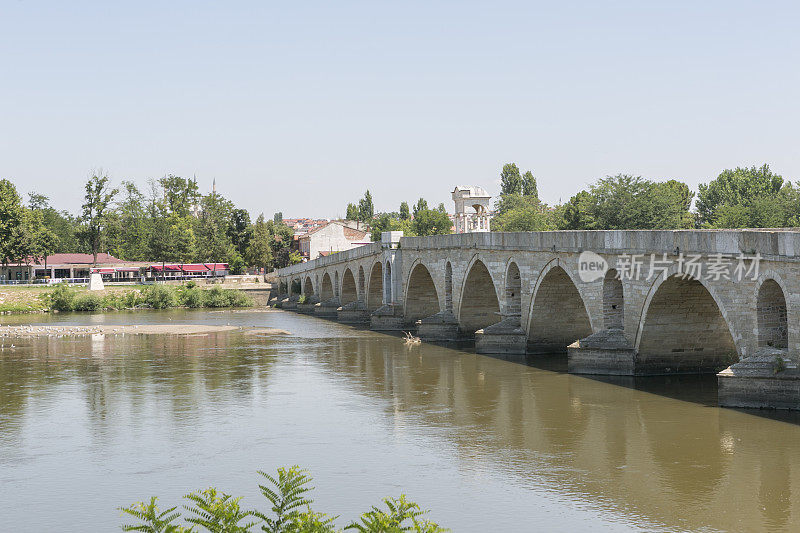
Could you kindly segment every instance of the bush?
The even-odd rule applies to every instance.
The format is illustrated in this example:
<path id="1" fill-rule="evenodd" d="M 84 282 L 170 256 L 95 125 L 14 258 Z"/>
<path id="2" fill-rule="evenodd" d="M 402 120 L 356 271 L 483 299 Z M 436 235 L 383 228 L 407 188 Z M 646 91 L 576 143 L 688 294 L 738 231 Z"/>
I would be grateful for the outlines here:
<path id="1" fill-rule="evenodd" d="M 225 532 L 246 532 L 259 525 L 262 531 L 276 533 L 336 533 L 334 522 L 337 517 L 311 510 L 312 500 L 306 496 L 314 489 L 309 486 L 312 477 L 306 471 L 296 466 L 289 468 L 279 468 L 276 477 L 262 472 L 258 473 L 265 478 L 265 484 L 258 487 L 267 501 L 269 513 L 256 510 L 245 510 L 240 504 L 241 498 L 235 498 L 214 488 L 193 492 L 185 496 L 189 503 L 183 507 L 189 514 L 183 519 L 193 526 L 199 526 L 208 531 Z M 414 531 L 418 533 L 439 533 L 447 531 L 423 516 L 427 512 L 401 494 L 399 498 L 387 498 L 383 500 L 387 508 L 374 507 L 344 528 L 365 533 L 385 533 L 407 531 Z M 187 531 L 175 522 L 182 517 L 177 506 L 161 511 L 157 505 L 157 497 L 151 497 L 149 504 L 139 502 L 120 510 L 125 514 L 138 520 L 137 524 L 121 526 L 124 531 L 170 532 Z"/>
<path id="2" fill-rule="evenodd" d="M 176 291 L 174 287 L 161 284 L 156 284 L 147 287 L 143 292 L 143 303 L 154 309 L 165 309 L 175 307 L 178 302 L 176 295 Z"/>
<path id="3" fill-rule="evenodd" d="M 205 291 L 198 288 L 190 288 L 180 293 L 182 306 L 183 305 L 190 308 L 200 308 L 206 305 Z"/>
<path id="4" fill-rule="evenodd" d="M 86 292 L 76 296 L 73 301 L 72 306 L 72 311 L 97 311 L 104 308 L 103 297 L 91 292 Z"/>
<path id="5" fill-rule="evenodd" d="M 254 303 L 253 299 L 244 292 L 240 290 L 229 290 L 230 296 L 230 306 L 235 307 L 252 307 Z"/>
<path id="6" fill-rule="evenodd" d="M 190 280 L 185 283 L 185 288 L 190 289 L 194 288 L 198 285 L 197 284 L 194 280 Z"/>
<path id="7" fill-rule="evenodd" d="M 242 291 L 233 289 L 223 289 L 217 285 L 206 291 L 206 307 L 218 308 L 225 307 L 249 307 L 253 305 L 253 300 Z"/>
<path id="8" fill-rule="evenodd" d="M 76 290 L 67 283 L 58 283 L 49 296 L 49 305 L 52 310 L 61 311 L 72 311 L 76 293 Z"/>
<path id="9" fill-rule="evenodd" d="M 218 286 L 215 286 L 207 291 L 207 306 L 214 308 L 232 306 L 229 292 Z"/>

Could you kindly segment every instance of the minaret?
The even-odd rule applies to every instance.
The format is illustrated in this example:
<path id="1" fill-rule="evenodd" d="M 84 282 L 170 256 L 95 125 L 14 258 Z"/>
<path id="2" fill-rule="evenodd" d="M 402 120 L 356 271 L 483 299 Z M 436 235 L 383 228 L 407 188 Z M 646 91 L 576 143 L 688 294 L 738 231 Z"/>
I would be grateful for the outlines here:
<path id="1" fill-rule="evenodd" d="M 212 184 L 212 194 L 215 195 L 216 195 L 217 191 L 216 190 L 216 180 L 214 177 Z"/>

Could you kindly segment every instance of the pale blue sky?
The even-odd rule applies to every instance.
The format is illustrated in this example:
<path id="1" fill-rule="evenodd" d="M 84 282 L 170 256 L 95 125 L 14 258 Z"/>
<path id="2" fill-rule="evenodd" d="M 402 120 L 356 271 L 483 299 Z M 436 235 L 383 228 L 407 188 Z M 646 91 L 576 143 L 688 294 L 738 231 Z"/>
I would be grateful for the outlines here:
<path id="1" fill-rule="evenodd" d="M 443 201 L 452 210 L 449 193 L 456 184 L 481 185 L 496 194 L 500 167 L 509 160 L 535 172 L 543 200 L 556 204 L 603 175 L 627 172 L 655 179 L 676 178 L 695 186 L 716 176 L 722 168 L 767 163 L 787 178 L 800 180 L 800 6 L 787 2 L 425 2 L 60 2 L 0 0 L 0 176 L 12 179 L 23 192 L 34 190 L 51 196 L 56 207 L 78 210 L 82 184 L 90 169 L 102 167 L 117 181 L 129 178 L 141 184 L 165 174 L 196 175 L 204 191 L 216 177 L 219 191 L 256 215 L 282 210 L 285 216 L 334 217 L 370 187 L 378 210 L 396 210 L 400 201 L 426 197 L 431 204 Z"/>

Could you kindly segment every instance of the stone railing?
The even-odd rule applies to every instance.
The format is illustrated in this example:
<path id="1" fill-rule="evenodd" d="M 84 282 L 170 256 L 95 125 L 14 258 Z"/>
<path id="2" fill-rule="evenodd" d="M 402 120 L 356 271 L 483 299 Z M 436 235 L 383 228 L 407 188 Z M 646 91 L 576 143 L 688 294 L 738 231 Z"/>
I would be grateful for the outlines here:
<path id="1" fill-rule="evenodd" d="M 758 253 L 765 258 L 800 259 L 800 228 L 785 229 L 703 230 L 621 230 L 522 232 L 504 233 L 499 232 L 455 234 L 421 237 L 403 237 L 400 241 L 400 249 L 421 250 L 456 248 L 566 252 L 580 252 L 588 250 L 600 253 L 630 253 L 741 254 L 752 255 Z"/>
<path id="2" fill-rule="evenodd" d="M 371 243 L 344 251 L 334 253 L 328 256 L 318 258 L 310 261 L 289 266 L 276 271 L 277 275 L 282 277 L 295 275 L 318 268 L 329 266 L 362 258 L 368 256 L 377 254 L 381 252 L 382 247 L 380 243 Z"/>

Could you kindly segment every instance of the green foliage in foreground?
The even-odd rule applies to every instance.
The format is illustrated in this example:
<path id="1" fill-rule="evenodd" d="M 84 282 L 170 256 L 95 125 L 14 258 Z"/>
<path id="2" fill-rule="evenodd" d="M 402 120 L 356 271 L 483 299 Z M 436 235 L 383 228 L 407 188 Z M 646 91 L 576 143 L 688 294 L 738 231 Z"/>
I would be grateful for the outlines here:
<path id="1" fill-rule="evenodd" d="M 309 485 L 312 478 L 306 470 L 294 466 L 290 468 L 278 468 L 277 477 L 259 471 L 267 483 L 259 487 L 269 506 L 269 513 L 258 510 L 246 510 L 240 505 L 241 499 L 221 492 L 214 488 L 193 492 L 184 497 L 189 502 L 183 506 L 187 514 L 183 517 L 177 506 L 162 511 L 157 507 L 157 497 L 151 497 L 149 503 L 138 502 L 128 507 L 120 508 L 123 514 L 136 519 L 136 523 L 122 526 L 122 530 L 152 533 L 168 533 L 208 531 L 214 533 L 235 533 L 257 531 L 272 533 L 334 533 L 341 531 L 335 527 L 334 522 L 338 517 L 317 512 L 312 509 L 313 500 L 306 496 L 314 489 Z M 422 516 L 426 513 L 418 505 L 402 495 L 398 498 L 384 498 L 385 508 L 373 507 L 343 529 L 364 533 L 398 533 L 402 532 L 437 533 L 447 531 Z M 182 517 L 186 524 L 178 523 Z"/>
<path id="2" fill-rule="evenodd" d="M 248 307 L 253 305 L 253 300 L 242 291 L 215 286 L 208 290 L 199 289 L 193 281 L 183 286 L 176 286 L 157 284 L 122 292 L 113 292 L 103 295 L 86 291 L 81 291 L 65 283 L 57 285 L 53 290 L 41 295 L 41 299 L 52 310 L 64 312 L 73 311 L 85 311 L 94 312 L 112 309 L 117 310 L 142 308 L 163 309 L 178 307 L 201 308 Z"/>

